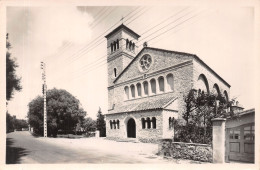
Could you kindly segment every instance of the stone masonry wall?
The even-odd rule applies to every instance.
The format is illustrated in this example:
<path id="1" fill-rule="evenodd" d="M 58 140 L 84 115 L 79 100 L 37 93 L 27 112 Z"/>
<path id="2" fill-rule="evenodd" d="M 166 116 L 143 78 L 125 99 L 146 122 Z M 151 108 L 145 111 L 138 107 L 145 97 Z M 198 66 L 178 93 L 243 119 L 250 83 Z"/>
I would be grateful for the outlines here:
<path id="1" fill-rule="evenodd" d="M 177 97 L 178 99 L 178 103 L 179 109 L 178 107 L 178 112 L 180 116 L 185 108 L 183 97 L 184 92 L 188 92 L 192 87 L 192 83 L 193 79 L 192 77 L 193 73 L 193 66 L 194 65 L 191 64 L 184 66 L 183 67 L 172 70 L 167 71 L 167 72 L 156 75 L 139 80 L 130 83 L 126 83 L 114 88 L 114 94 L 113 96 L 109 96 L 109 101 L 111 106 L 113 101 L 115 105 L 115 107 L 119 107 L 125 105 L 136 103 L 149 101 L 152 98 L 159 98 L 164 96 L 165 95 L 169 96 L 170 95 L 173 97 Z M 138 83 L 142 83 L 145 81 L 149 81 L 154 78 L 155 78 L 157 81 L 160 76 L 164 76 L 166 79 L 166 75 L 170 73 L 172 73 L 174 78 L 174 88 L 173 92 L 166 92 L 158 94 L 149 95 L 149 96 L 126 100 L 125 98 L 124 89 L 125 86 L 129 86 L 129 88 L 132 84 L 136 85 Z M 158 83 L 156 83 L 156 86 L 158 86 Z M 166 80 L 165 78 L 165 82 L 166 84 Z M 110 94 L 108 95 L 112 95 L 112 93 Z"/>
<path id="2" fill-rule="evenodd" d="M 209 145 L 203 144 L 189 143 L 175 142 L 171 142 L 173 141 L 169 139 L 165 139 L 160 141 L 158 149 L 158 153 L 160 156 L 164 156 L 171 157 L 177 159 L 187 159 L 197 161 L 208 162 L 212 162 L 213 157 L 212 156 L 212 147 Z"/>
<path id="3" fill-rule="evenodd" d="M 162 110 L 156 110 L 154 111 L 146 111 L 134 113 L 120 113 L 116 114 L 106 115 L 106 134 L 107 138 L 115 139 L 115 140 L 119 139 L 123 139 L 127 138 L 127 123 L 130 118 L 134 118 L 136 125 L 136 137 L 139 141 L 146 142 L 155 142 L 162 137 Z M 150 119 L 153 117 L 157 118 L 156 119 L 156 129 L 150 128 L 152 129 L 142 129 L 142 125 L 141 118 L 145 118 L 150 117 Z M 119 129 L 111 129 L 110 126 L 110 120 L 118 120 L 120 121 L 120 125 Z"/>

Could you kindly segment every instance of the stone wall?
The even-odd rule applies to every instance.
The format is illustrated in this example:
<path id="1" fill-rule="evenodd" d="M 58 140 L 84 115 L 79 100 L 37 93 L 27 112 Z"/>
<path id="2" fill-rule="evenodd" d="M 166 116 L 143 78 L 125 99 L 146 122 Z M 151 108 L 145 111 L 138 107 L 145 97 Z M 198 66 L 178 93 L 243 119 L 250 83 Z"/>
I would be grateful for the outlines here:
<path id="1" fill-rule="evenodd" d="M 208 162 L 212 162 L 212 148 L 210 145 L 202 144 L 190 143 L 176 142 L 172 142 L 172 140 L 170 139 L 164 139 L 160 141 L 158 149 L 158 154 L 162 156 L 173 157 L 171 158 L 180 159 L 187 159 L 197 161 Z"/>
<path id="2" fill-rule="evenodd" d="M 157 110 L 153 111 L 145 111 L 134 113 L 128 113 L 108 114 L 106 116 L 106 134 L 107 138 L 118 140 L 116 139 L 126 139 L 127 137 L 127 123 L 130 118 L 134 118 L 136 125 L 136 137 L 139 141 L 146 142 L 156 142 L 157 140 L 162 138 L 162 133 L 163 129 L 162 124 L 163 120 L 162 119 L 162 110 Z M 155 116 L 156 120 L 156 129 L 150 128 L 152 129 L 142 129 L 142 125 L 141 118 L 148 118 L 146 117 L 150 117 L 150 119 Z M 110 126 L 110 120 L 118 120 L 120 121 L 120 125 L 119 129 L 111 129 Z"/>

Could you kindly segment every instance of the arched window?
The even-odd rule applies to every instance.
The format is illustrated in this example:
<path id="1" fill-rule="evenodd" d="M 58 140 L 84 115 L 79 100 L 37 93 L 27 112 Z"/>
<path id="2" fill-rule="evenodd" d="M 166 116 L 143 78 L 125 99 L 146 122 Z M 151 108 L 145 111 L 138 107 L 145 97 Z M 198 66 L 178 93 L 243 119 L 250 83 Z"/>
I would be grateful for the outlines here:
<path id="1" fill-rule="evenodd" d="M 229 100 L 229 99 L 227 91 L 225 89 L 224 94 L 226 101 L 227 103 Z"/>
<path id="2" fill-rule="evenodd" d="M 134 52 L 135 48 L 135 43 L 133 43 L 132 46 L 133 46 L 132 49 Z"/>
<path id="3" fill-rule="evenodd" d="M 131 50 L 132 46 L 132 41 L 130 41 L 129 46 L 129 50 Z"/>
<path id="4" fill-rule="evenodd" d="M 116 123 L 114 119 L 113 122 L 113 128 L 116 129 Z"/>
<path id="5" fill-rule="evenodd" d="M 164 78 L 162 76 L 158 78 L 159 84 L 159 90 L 160 92 L 164 92 Z"/>
<path id="6" fill-rule="evenodd" d="M 131 92 L 131 97 L 134 98 L 135 98 L 135 86 L 133 85 L 130 86 Z"/>
<path id="7" fill-rule="evenodd" d="M 169 129 L 175 128 L 174 127 L 174 119 L 175 121 L 174 117 L 171 118 L 170 116 L 169 119 Z"/>
<path id="8" fill-rule="evenodd" d="M 118 130 L 120 126 L 119 122 L 120 123 L 118 119 L 116 123 L 117 124 L 117 128 Z"/>
<path id="9" fill-rule="evenodd" d="M 117 49 L 119 49 L 119 40 L 117 38 Z"/>
<path id="10" fill-rule="evenodd" d="M 141 120 L 142 125 L 142 129 L 145 129 L 145 119 L 143 117 Z"/>
<path id="11" fill-rule="evenodd" d="M 116 42 L 114 42 L 113 46 L 114 44 L 114 51 L 116 51 Z"/>
<path id="12" fill-rule="evenodd" d="M 152 126 L 153 124 L 152 128 L 155 129 L 156 129 L 156 118 L 154 117 L 152 117 Z"/>
<path id="13" fill-rule="evenodd" d="M 173 74 L 169 74 L 166 76 L 167 82 L 167 91 L 173 91 L 174 89 L 174 83 Z"/>
<path id="14" fill-rule="evenodd" d="M 156 94 L 156 83 L 155 79 L 151 79 L 150 82 L 151 86 L 151 90 L 152 94 Z"/>
<path id="15" fill-rule="evenodd" d="M 151 127 L 151 121 L 149 117 L 147 119 L 147 128 L 150 129 Z"/>
<path id="16" fill-rule="evenodd" d="M 136 86 L 137 88 L 137 96 L 140 97 L 141 97 L 141 84 L 139 83 L 138 82 Z"/>
<path id="17" fill-rule="evenodd" d="M 129 98 L 129 87 L 127 86 L 124 88 L 125 92 L 125 99 L 128 100 Z"/>
<path id="18" fill-rule="evenodd" d="M 197 85 L 197 89 L 201 89 L 202 93 L 204 90 L 205 93 L 209 93 L 209 87 L 207 79 L 205 75 L 204 74 L 200 74 L 199 78 L 198 79 Z"/>
<path id="19" fill-rule="evenodd" d="M 111 42 L 110 46 L 111 50 L 111 54 L 113 51 L 113 44 Z"/>
<path id="20" fill-rule="evenodd" d="M 110 119 L 110 129 L 112 129 L 112 121 Z"/>
<path id="21" fill-rule="evenodd" d="M 219 87 L 216 83 L 213 85 L 213 94 L 217 95 L 215 96 L 220 96 L 220 92 Z"/>
<path id="22" fill-rule="evenodd" d="M 144 94 L 144 95 L 148 95 L 148 82 L 146 80 L 144 83 L 143 81 Z"/>
<path id="23" fill-rule="evenodd" d="M 114 77 L 117 77 L 117 70 L 118 69 L 114 68 Z"/>
<path id="24" fill-rule="evenodd" d="M 126 43 L 126 49 L 128 49 L 129 45 L 129 40 L 127 38 Z"/>

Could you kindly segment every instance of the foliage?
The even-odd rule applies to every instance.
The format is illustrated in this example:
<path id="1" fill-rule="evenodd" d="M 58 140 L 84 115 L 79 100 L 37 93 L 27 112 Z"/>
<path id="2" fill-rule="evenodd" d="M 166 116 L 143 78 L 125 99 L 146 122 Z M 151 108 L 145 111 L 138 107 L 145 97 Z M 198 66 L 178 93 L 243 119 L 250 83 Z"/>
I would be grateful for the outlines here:
<path id="1" fill-rule="evenodd" d="M 77 124 L 83 122 L 83 120 L 86 115 L 86 113 L 81 106 L 79 100 L 75 98 L 75 97 L 65 90 L 59 90 L 55 88 L 47 91 L 46 102 L 47 100 L 47 127 L 48 133 L 47 131 L 48 136 L 52 135 L 56 137 L 58 130 L 65 131 L 76 131 Z M 35 133 L 39 135 L 43 135 L 43 105 L 44 101 L 42 96 L 38 96 L 29 103 L 29 110 L 28 115 L 29 123 L 34 129 Z"/>
<path id="2" fill-rule="evenodd" d="M 28 122 L 27 124 L 26 120 L 20 119 L 16 119 L 16 116 L 11 116 L 7 111 L 6 113 L 6 131 L 7 133 L 10 132 L 14 131 L 15 129 L 17 130 L 21 130 L 23 128 L 28 128 Z"/>
<path id="3" fill-rule="evenodd" d="M 8 101 L 13 98 L 14 92 L 15 91 L 20 91 L 22 89 L 21 82 L 21 78 L 18 78 L 16 74 L 16 68 L 18 67 L 18 63 L 17 65 L 15 58 L 12 58 L 10 53 L 11 45 L 8 39 L 8 33 L 6 36 L 6 46 L 7 50 L 6 55 L 6 100 Z"/>
<path id="4" fill-rule="evenodd" d="M 83 128 L 85 132 L 86 130 L 87 134 L 88 132 L 92 132 L 96 130 L 96 121 L 89 117 L 88 117 L 84 119 L 83 124 Z"/>
<path id="5" fill-rule="evenodd" d="M 211 143 L 212 137 L 212 119 L 219 117 L 227 117 L 231 116 L 232 117 L 236 116 L 233 111 L 227 112 L 230 107 L 236 100 L 227 101 L 225 97 L 220 94 L 206 93 L 202 90 L 197 91 L 193 89 L 188 92 L 188 94 L 184 96 L 184 100 L 186 108 L 183 113 L 182 117 L 185 121 L 185 123 L 181 123 L 180 121 L 176 121 L 174 125 L 175 125 L 175 141 L 189 142 L 204 143 Z"/>
<path id="6" fill-rule="evenodd" d="M 97 116 L 97 120 L 96 125 L 97 130 L 101 131 L 100 132 L 100 136 L 102 137 L 105 137 L 106 135 L 106 124 L 104 115 L 102 113 L 101 108 L 99 108 Z"/>

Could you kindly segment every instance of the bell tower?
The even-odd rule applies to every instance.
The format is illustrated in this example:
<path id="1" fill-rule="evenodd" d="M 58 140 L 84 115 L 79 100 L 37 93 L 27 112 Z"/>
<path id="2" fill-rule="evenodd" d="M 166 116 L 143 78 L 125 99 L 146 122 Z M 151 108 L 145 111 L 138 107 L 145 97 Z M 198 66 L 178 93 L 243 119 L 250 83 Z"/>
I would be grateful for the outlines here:
<path id="1" fill-rule="evenodd" d="M 116 28 L 104 37 L 107 38 L 107 54 L 108 82 L 108 87 L 112 86 L 115 84 L 113 82 L 123 70 L 132 60 L 136 55 L 137 49 L 136 42 L 138 41 L 139 35 L 126 26 L 122 24 Z"/>

